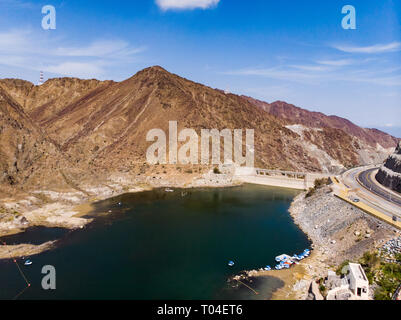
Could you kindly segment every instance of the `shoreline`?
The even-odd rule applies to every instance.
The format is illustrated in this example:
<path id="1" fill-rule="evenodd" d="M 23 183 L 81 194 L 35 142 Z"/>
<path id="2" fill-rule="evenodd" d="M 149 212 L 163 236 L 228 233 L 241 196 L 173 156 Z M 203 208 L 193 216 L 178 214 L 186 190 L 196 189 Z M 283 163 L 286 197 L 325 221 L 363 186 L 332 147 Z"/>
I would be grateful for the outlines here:
<path id="1" fill-rule="evenodd" d="M 175 179 L 147 182 L 134 180 L 130 181 L 125 177 L 115 177 L 112 186 L 108 185 L 86 186 L 85 190 L 88 190 L 96 195 L 91 197 L 85 196 L 81 191 L 53 191 L 47 190 L 35 191 L 30 195 L 20 199 L 4 199 L 0 200 L 0 209 L 6 207 L 12 212 L 23 211 L 9 216 L 14 220 L 4 222 L 0 220 L 0 238 L 25 232 L 28 228 L 37 226 L 53 228 L 62 228 L 70 230 L 83 229 L 97 218 L 87 218 L 86 216 L 95 210 L 94 204 L 98 202 L 120 196 L 125 194 L 149 191 L 159 188 L 177 188 L 181 189 L 208 188 L 222 188 L 239 186 L 244 183 L 233 180 L 231 176 L 223 174 L 212 174 L 210 172 L 201 176 L 197 176 L 193 183 L 189 184 L 188 182 Z M 0 260 L 25 257 L 39 254 L 52 249 L 58 240 L 36 245 L 28 244 L 6 245 L 0 241 Z M 37 195 L 40 197 L 46 196 L 46 201 L 40 205 L 35 200 L 32 194 Z M 48 200 L 49 197 L 52 201 Z"/>
<path id="2" fill-rule="evenodd" d="M 361 256 L 366 251 L 376 247 L 394 236 L 394 229 L 349 204 L 333 196 L 331 187 L 322 187 L 313 196 L 306 198 L 306 192 L 302 192 L 294 198 L 288 211 L 297 227 L 305 233 L 311 243 L 312 250 L 311 255 L 290 269 L 265 271 L 258 270 L 243 271 L 248 278 L 268 276 L 283 280 L 284 286 L 272 292 L 271 300 L 307 300 L 310 284 L 314 281 L 326 276 L 328 270 L 332 270 L 345 260 Z M 104 200 L 113 198 L 124 194 L 148 191 L 158 188 L 178 188 L 182 189 L 228 187 L 238 186 L 243 184 L 225 177 L 216 175 L 215 179 L 220 178 L 220 183 L 206 183 L 199 185 L 181 185 L 176 182 L 150 185 L 136 184 L 129 187 L 120 186 L 119 190 L 114 189 L 111 193 L 99 192 L 97 196 L 90 199 L 82 198 L 72 204 L 67 204 L 63 201 L 56 201 L 22 214 L 29 222 L 29 227 L 38 226 L 67 228 L 71 230 L 82 229 L 96 218 L 84 218 L 95 209 L 94 203 Z M 58 240 L 46 242 L 40 245 L 23 244 L 13 245 L 0 245 L 0 260 L 36 255 L 53 248 Z M 17 234 L 25 231 L 28 227 L 23 228 L 19 227 L 9 230 L 9 234 Z M 72 197 L 71 193 L 64 193 L 68 199 Z M 0 233 L 1 237 L 6 236 L 4 232 Z M 92 190 L 100 190 L 92 186 Z"/>
<path id="3" fill-rule="evenodd" d="M 248 276 L 263 276 L 267 275 L 281 279 L 285 283 L 284 287 L 273 292 L 272 300 L 309 300 L 309 289 L 313 281 L 326 277 L 329 270 L 335 271 L 337 266 L 347 260 L 356 261 L 366 252 L 378 249 L 383 244 L 400 232 L 393 227 L 367 214 L 361 210 L 335 197 L 330 187 L 326 186 L 317 190 L 316 194 L 308 198 L 304 196 L 307 192 L 302 193 L 295 197 L 288 211 L 297 227 L 305 233 L 312 244 L 311 255 L 296 265 L 286 270 L 258 271 L 247 271 Z"/>

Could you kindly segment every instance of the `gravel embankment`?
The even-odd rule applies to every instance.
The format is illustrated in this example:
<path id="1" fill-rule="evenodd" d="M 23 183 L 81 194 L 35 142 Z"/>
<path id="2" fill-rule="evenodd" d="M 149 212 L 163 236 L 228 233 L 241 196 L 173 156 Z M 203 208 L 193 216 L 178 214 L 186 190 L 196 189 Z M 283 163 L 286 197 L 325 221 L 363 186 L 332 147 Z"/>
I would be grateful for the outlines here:
<path id="1" fill-rule="evenodd" d="M 396 229 L 380 221 L 334 196 L 329 187 L 324 187 L 316 192 L 313 196 L 306 198 L 304 193 L 296 197 L 291 205 L 290 212 L 293 217 L 296 224 L 310 237 L 316 250 L 324 256 L 324 262 L 330 265 L 337 265 L 348 259 L 353 260 L 358 259 L 365 252 L 378 247 L 399 233 Z"/>

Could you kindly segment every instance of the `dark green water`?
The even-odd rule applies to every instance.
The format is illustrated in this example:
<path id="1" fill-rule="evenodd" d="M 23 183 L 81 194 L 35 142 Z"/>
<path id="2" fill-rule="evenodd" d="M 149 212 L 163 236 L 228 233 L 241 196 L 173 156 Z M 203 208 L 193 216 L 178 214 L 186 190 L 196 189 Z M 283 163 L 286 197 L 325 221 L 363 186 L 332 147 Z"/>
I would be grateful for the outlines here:
<path id="1" fill-rule="evenodd" d="M 291 254 L 302 251 L 310 245 L 306 236 L 296 227 L 287 211 L 296 191 L 258 186 L 247 185 L 239 187 L 222 189 L 177 190 L 173 193 L 167 193 L 162 190 L 126 195 L 98 203 L 94 214 L 98 218 L 85 229 L 64 234 L 56 249 L 31 257 L 34 265 L 27 267 L 21 266 L 33 285 L 20 297 L 26 299 L 254 299 L 252 292 L 244 287 L 233 288 L 227 282 L 228 278 L 244 270 L 259 268 L 269 264 L 274 266 L 274 257 L 283 253 Z M 15 265 L 10 261 L 0 261 L 0 299 L 12 299 L 24 286 L 24 282 Z M 54 265 L 57 273 L 57 290 L 45 292 L 41 287 L 41 268 L 45 265 Z M 281 281 L 271 277 L 257 280 L 251 285 L 262 293 L 257 299 L 267 299 L 276 288 L 282 285 Z M 53 230 L 44 235 L 36 230 L 31 236 L 43 239 L 54 234 Z M 231 269 L 226 263 L 233 259 L 236 264 Z M 13 242 L 18 244 L 18 236 L 13 236 Z M 25 241 L 30 233 L 21 234 Z M 110 210 L 111 214 L 103 215 Z"/>

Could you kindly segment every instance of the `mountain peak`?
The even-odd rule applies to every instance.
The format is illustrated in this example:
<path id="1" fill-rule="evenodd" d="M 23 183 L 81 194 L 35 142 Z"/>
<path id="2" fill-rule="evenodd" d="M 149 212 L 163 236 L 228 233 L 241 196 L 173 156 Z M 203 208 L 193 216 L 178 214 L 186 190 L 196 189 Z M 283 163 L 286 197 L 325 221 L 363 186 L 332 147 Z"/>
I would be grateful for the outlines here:
<path id="1" fill-rule="evenodd" d="M 159 74 L 157 73 L 166 74 L 172 74 L 162 67 L 158 65 L 156 65 L 144 69 L 138 72 L 138 73 L 151 74 Z"/>

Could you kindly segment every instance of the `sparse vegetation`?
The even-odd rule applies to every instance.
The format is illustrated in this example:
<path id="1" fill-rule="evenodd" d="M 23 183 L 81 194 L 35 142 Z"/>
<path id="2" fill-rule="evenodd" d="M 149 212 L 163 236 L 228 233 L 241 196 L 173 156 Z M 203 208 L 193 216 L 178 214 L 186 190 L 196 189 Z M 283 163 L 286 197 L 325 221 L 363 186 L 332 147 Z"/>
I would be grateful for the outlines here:
<path id="1" fill-rule="evenodd" d="M 306 192 L 305 198 L 308 198 L 314 195 L 316 191 L 316 188 L 310 188 L 307 193 Z"/>
<path id="2" fill-rule="evenodd" d="M 363 256 L 359 261 L 359 262 L 362 266 L 363 267 L 370 284 L 373 284 L 374 280 L 374 272 L 379 266 L 380 268 L 380 258 L 377 253 L 374 253 L 366 252 Z"/>
<path id="3" fill-rule="evenodd" d="M 401 284 L 401 265 L 394 263 L 382 263 L 382 264 L 379 270 L 377 270 L 377 275 L 375 276 L 379 279 L 376 282 L 379 286 L 375 293 L 375 300 L 390 300 L 400 284 Z"/>
<path id="4" fill-rule="evenodd" d="M 358 262 L 362 266 L 369 281 L 370 285 L 376 284 L 377 287 L 374 293 L 374 300 L 391 300 L 393 295 L 401 283 L 401 264 L 397 263 L 388 263 L 384 261 L 380 257 L 377 252 L 365 252 L 362 258 L 360 258 Z M 349 261 L 345 261 L 337 268 L 336 273 L 340 276 L 344 267 L 348 265 Z M 396 261 L 401 261 L 399 260 L 399 256 Z"/>
<path id="5" fill-rule="evenodd" d="M 347 259 L 346 261 L 345 261 L 340 265 L 338 267 L 336 271 L 336 274 L 339 275 L 344 275 L 344 267 L 348 266 L 349 262 Z"/>
<path id="6" fill-rule="evenodd" d="M 316 179 L 314 183 L 314 187 L 309 189 L 305 196 L 305 198 L 308 198 L 314 195 L 317 190 L 325 186 L 330 184 L 331 182 L 332 181 L 328 178 L 323 178 L 321 179 Z"/>
<path id="7" fill-rule="evenodd" d="M 331 184 L 331 180 L 328 178 L 323 178 L 321 179 L 316 179 L 314 183 L 316 189 L 318 189 L 324 186 Z"/>
<path id="8" fill-rule="evenodd" d="M 216 174 L 221 174 L 220 170 L 218 170 L 220 169 L 216 167 L 213 169 L 213 173 Z"/>

